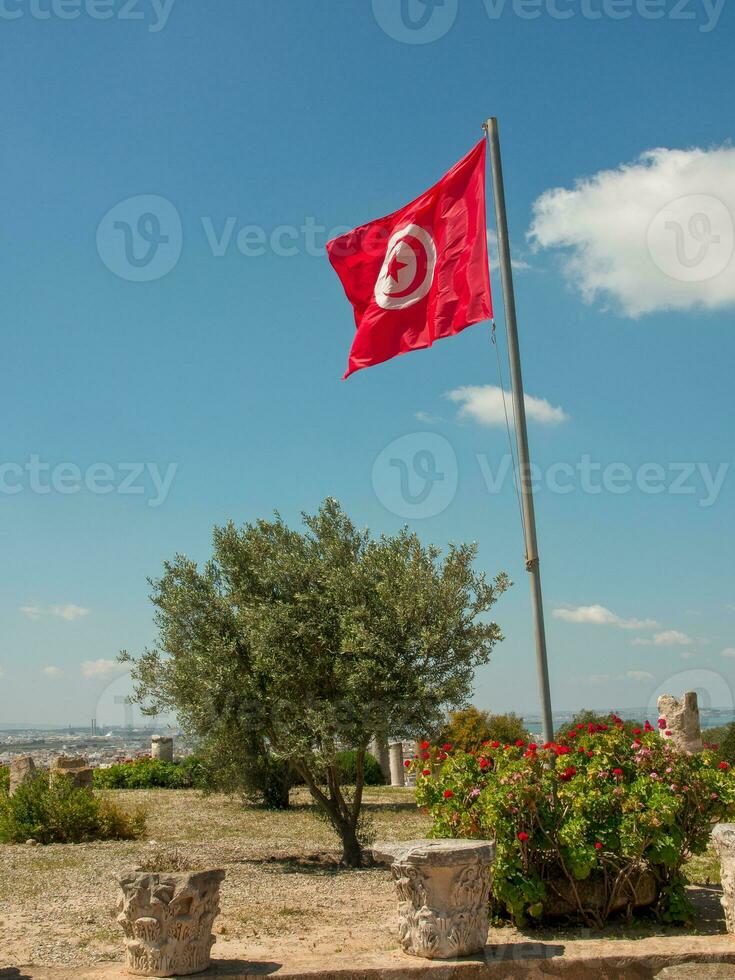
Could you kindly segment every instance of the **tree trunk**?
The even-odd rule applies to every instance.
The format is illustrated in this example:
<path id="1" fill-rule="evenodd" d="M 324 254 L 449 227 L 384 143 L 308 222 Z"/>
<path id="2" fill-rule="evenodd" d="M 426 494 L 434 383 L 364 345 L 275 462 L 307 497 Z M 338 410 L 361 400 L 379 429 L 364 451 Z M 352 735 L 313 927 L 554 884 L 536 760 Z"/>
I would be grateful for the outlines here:
<path id="1" fill-rule="evenodd" d="M 342 863 L 346 866 L 352 868 L 359 868 L 363 866 L 363 857 L 362 850 L 355 831 L 353 827 L 347 824 L 337 827 L 342 843 L 343 850 Z"/>

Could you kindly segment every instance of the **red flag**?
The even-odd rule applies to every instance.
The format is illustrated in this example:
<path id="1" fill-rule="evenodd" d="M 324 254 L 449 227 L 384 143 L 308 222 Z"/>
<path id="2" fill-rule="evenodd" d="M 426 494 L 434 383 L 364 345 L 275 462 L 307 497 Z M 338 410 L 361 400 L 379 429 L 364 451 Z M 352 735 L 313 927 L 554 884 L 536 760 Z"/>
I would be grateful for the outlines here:
<path id="1" fill-rule="evenodd" d="M 408 205 L 386 217 L 375 220 L 327 243 L 327 253 L 354 310 L 357 329 L 344 378 L 362 368 L 375 365 L 407 351 L 430 347 L 436 339 L 453 335 L 470 325 L 493 317 L 489 278 L 486 231 L 485 184 L 486 140 L 482 140 L 434 186 Z"/>

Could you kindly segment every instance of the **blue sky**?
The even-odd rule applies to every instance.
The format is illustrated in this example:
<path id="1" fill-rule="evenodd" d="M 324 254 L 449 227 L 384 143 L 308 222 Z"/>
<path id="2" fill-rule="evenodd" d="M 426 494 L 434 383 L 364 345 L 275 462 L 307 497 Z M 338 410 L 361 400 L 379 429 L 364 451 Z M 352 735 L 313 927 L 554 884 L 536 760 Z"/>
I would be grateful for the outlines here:
<path id="1" fill-rule="evenodd" d="M 498 375 L 486 325 L 341 381 L 353 332 L 352 313 L 322 250 L 328 233 L 389 213 L 419 195 L 475 143 L 487 115 L 500 117 L 526 390 L 531 397 L 530 450 L 542 473 L 537 505 L 554 707 L 646 705 L 662 685 L 676 693 L 695 686 L 715 704 L 732 703 L 735 686 L 735 598 L 732 534 L 735 476 L 732 467 L 735 171 L 730 104 L 735 11 L 704 2 L 600 0 L 428 5 L 409 0 L 406 22 L 398 1 L 307 3 L 255 0 L 183 3 L 4 0 L 0 14 L 4 103 L 2 261 L 3 303 L 0 618 L 0 722 L 68 723 L 106 713 L 111 690 L 123 690 L 113 662 L 120 648 L 138 651 L 154 638 L 146 579 L 177 551 L 206 559 L 214 522 L 251 520 L 278 509 L 291 521 L 332 494 L 363 524 L 390 533 L 406 521 L 428 541 L 478 540 L 480 568 L 509 571 L 516 584 L 494 609 L 507 637 L 478 677 L 475 703 L 496 710 L 538 711 L 529 597 L 512 480 L 487 490 L 509 448 L 498 414 Z M 425 513 L 400 494 L 396 455 L 420 492 L 415 455 L 427 450 L 446 479 L 431 487 Z M 501 284 L 490 273 L 499 314 Z"/>

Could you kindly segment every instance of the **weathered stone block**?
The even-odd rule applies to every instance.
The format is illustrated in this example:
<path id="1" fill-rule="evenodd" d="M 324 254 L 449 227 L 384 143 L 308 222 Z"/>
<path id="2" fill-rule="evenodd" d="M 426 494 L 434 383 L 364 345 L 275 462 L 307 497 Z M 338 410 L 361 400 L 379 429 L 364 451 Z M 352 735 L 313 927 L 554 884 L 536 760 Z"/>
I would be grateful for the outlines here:
<path id="1" fill-rule="evenodd" d="M 50 773 L 52 777 L 63 776 L 71 781 L 74 788 L 92 789 L 93 783 L 93 770 L 82 757 L 70 757 L 60 756 L 51 763 Z"/>
<path id="2" fill-rule="evenodd" d="M 173 762 L 174 754 L 173 738 L 168 736 L 158 735 L 153 735 L 151 739 L 151 757 L 164 762 Z"/>
<path id="3" fill-rule="evenodd" d="M 220 869 L 194 873 L 131 873 L 118 878 L 120 890 L 117 919 L 125 934 L 127 971 L 137 976 L 164 977 L 194 974 L 208 969 L 211 961 L 211 948 L 215 941 L 212 931 L 213 922 L 219 911 L 219 891 L 226 873 Z"/>
<path id="4" fill-rule="evenodd" d="M 661 695 L 658 700 L 658 707 L 659 717 L 665 721 L 666 727 L 661 730 L 662 737 L 671 739 L 677 748 L 681 751 L 696 753 L 702 751 L 703 747 L 697 696 L 696 692 L 689 692 L 684 694 L 681 702 L 671 695 Z"/>
<path id="5" fill-rule="evenodd" d="M 489 922 L 489 870 L 495 855 L 495 844 L 488 841 L 460 840 L 420 840 L 410 842 L 375 845 L 373 855 L 377 861 L 390 862 L 399 900 L 399 939 L 405 953 L 430 959 L 450 959 L 480 952 L 486 944 Z"/>
<path id="6" fill-rule="evenodd" d="M 370 741 L 369 751 L 379 764 L 385 780 L 390 782 L 391 776 L 389 750 L 387 741 L 379 738 L 375 738 Z"/>
<path id="7" fill-rule="evenodd" d="M 725 914 L 726 926 L 729 933 L 735 934 L 735 823 L 721 823 L 715 825 L 712 832 L 711 839 L 720 861 L 721 871 L 721 881 L 723 893 L 721 903 Z"/>
<path id="8" fill-rule="evenodd" d="M 32 779 L 36 774 L 36 767 L 32 756 L 22 756 L 11 759 L 10 764 L 10 779 L 9 792 L 10 796 L 14 795 L 19 786 Z"/>

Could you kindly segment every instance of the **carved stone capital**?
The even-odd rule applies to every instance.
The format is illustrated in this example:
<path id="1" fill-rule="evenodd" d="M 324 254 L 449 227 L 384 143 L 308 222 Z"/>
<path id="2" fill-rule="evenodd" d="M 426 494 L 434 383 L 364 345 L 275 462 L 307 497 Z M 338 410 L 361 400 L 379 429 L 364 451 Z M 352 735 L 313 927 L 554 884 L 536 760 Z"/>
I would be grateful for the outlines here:
<path id="1" fill-rule="evenodd" d="M 476 953 L 484 948 L 488 934 L 489 871 L 496 851 L 493 842 L 465 840 L 422 840 L 395 844 L 379 844 L 372 850 L 376 860 L 391 863 L 393 876 L 399 901 L 399 938 L 405 953 L 431 959 L 450 959 Z"/>
<path id="2" fill-rule="evenodd" d="M 211 961 L 211 948 L 215 941 L 212 931 L 213 922 L 219 911 L 219 890 L 226 873 L 220 869 L 195 873 L 130 873 L 119 878 L 118 921 L 125 935 L 127 971 L 137 976 L 164 977 L 193 974 L 207 970 Z"/>

